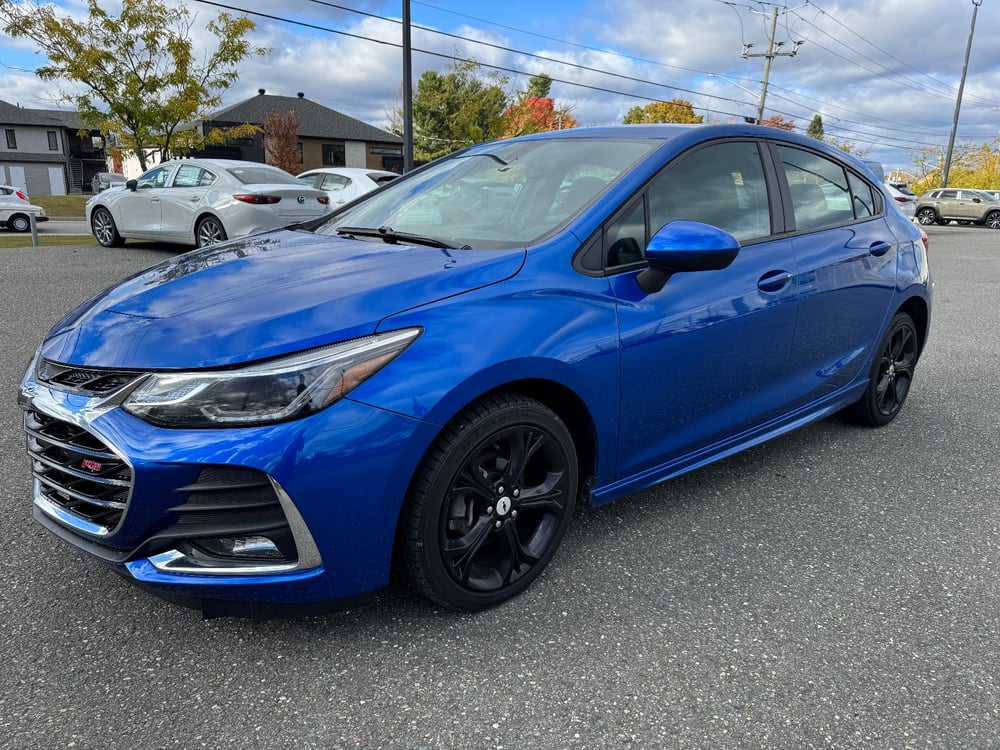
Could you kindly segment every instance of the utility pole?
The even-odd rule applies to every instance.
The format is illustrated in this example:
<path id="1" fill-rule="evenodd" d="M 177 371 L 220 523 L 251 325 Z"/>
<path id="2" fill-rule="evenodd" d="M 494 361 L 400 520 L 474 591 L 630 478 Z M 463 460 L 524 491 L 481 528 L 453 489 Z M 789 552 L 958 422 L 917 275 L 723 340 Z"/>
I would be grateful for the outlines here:
<path id="1" fill-rule="evenodd" d="M 983 0 L 971 0 L 974 7 L 959 88 L 956 103 L 952 125 L 942 178 L 941 188 L 947 187 L 949 176 L 960 111 L 973 40 L 978 9 Z"/>
<path id="2" fill-rule="evenodd" d="M 412 101 L 413 97 L 412 82 L 412 61 L 410 4 L 409 0 L 403 0 L 403 108 L 404 153 L 403 166 L 403 174 L 413 170 L 414 152 Z"/>
<path id="3" fill-rule="evenodd" d="M 757 124 L 761 123 L 763 119 L 770 69 L 774 58 L 780 56 L 794 57 L 797 53 L 798 49 L 804 42 L 800 41 L 794 41 L 792 50 L 787 52 L 779 51 L 785 42 L 775 42 L 778 13 L 778 7 L 774 6 L 772 10 L 767 52 L 763 53 L 749 53 L 754 44 L 745 44 L 742 57 L 746 58 L 765 57 L 764 72 L 757 113 Z"/>

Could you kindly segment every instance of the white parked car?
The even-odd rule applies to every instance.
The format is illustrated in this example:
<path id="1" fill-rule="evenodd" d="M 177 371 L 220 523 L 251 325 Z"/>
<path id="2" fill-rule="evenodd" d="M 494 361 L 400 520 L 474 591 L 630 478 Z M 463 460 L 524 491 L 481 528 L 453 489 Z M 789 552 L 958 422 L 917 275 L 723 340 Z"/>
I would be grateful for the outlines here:
<path id="1" fill-rule="evenodd" d="M 345 204 L 364 194 L 369 192 L 400 176 L 390 171 L 371 169 L 340 167 L 310 169 L 298 175 L 298 179 L 311 186 L 325 191 L 329 197 L 332 205 Z"/>
<path id="2" fill-rule="evenodd" d="M 105 190 L 91 197 L 86 203 L 86 218 L 98 242 L 106 247 L 123 245 L 125 239 L 140 239 L 206 246 L 229 238 L 241 237 L 318 218 L 328 213 L 329 198 L 323 191 L 311 188 L 281 169 L 260 163 L 217 159 L 182 159 L 163 163 L 147 171 L 136 180 L 129 180 L 124 189 Z"/>
<path id="3" fill-rule="evenodd" d="M 42 207 L 30 203 L 30 199 L 26 193 L 17 187 L 6 185 L 0 185 L 0 227 L 5 227 L 16 232 L 27 232 L 30 228 L 30 216 L 34 215 L 36 223 L 47 222 L 49 218 Z"/>
<path id="4" fill-rule="evenodd" d="M 886 190 L 895 202 L 897 207 L 903 215 L 912 220 L 915 216 L 916 196 L 907 188 L 901 188 L 886 181 L 884 184 Z"/>

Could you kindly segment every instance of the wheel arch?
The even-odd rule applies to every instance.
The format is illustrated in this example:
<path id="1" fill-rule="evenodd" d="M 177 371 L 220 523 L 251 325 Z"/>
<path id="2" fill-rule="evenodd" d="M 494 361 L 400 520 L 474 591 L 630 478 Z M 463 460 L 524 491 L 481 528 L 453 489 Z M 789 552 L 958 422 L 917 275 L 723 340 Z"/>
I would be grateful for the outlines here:
<path id="1" fill-rule="evenodd" d="M 456 417 L 473 404 L 494 394 L 504 392 L 518 394 L 537 401 L 552 410 L 565 425 L 571 436 L 576 451 L 579 476 L 578 489 L 578 499 L 589 505 L 589 497 L 597 467 L 598 451 L 598 439 L 595 419 L 583 399 L 571 389 L 558 382 L 537 378 L 530 378 L 507 382 L 480 393 L 456 409 L 448 422 L 442 424 L 415 465 L 414 475 L 408 481 L 408 489 L 417 471 L 434 447 L 439 437 Z M 402 571 L 401 554 L 405 522 L 406 498 L 398 507 L 394 536 L 392 574 L 394 578 Z"/>
<path id="2" fill-rule="evenodd" d="M 908 298 L 898 309 L 897 312 L 903 312 L 908 314 L 913 321 L 917 331 L 918 341 L 918 356 L 922 353 L 929 334 L 930 317 L 930 313 L 927 301 L 918 296 Z"/>

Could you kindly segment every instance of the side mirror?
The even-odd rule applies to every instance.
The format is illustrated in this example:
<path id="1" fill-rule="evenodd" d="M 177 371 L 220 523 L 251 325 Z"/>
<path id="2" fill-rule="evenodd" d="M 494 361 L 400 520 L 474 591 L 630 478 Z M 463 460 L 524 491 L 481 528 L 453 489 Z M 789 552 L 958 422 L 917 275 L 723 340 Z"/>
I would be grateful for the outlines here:
<path id="1" fill-rule="evenodd" d="M 136 191 L 137 187 L 137 180 L 131 179 L 126 182 L 126 187 L 131 191 Z"/>
<path id="2" fill-rule="evenodd" d="M 668 223 L 653 236 L 646 249 L 645 256 L 649 266 L 637 275 L 636 281 L 647 295 L 660 291 L 673 273 L 718 270 L 728 267 L 736 257 L 740 248 L 739 242 L 730 234 L 720 229 L 703 223 L 679 220 Z"/>

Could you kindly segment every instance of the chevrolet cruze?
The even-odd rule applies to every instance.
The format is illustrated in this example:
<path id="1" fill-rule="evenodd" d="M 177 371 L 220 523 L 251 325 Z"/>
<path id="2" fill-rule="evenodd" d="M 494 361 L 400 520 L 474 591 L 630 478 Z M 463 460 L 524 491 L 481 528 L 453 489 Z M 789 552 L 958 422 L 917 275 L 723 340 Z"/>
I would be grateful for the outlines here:
<path id="1" fill-rule="evenodd" d="M 469 611 L 493 606 L 523 591 L 552 562 L 578 505 L 605 504 L 838 412 L 876 428 L 896 418 L 906 401 L 931 320 L 931 282 L 925 245 L 864 164 L 813 139 L 757 126 L 627 126 L 560 131 L 474 146 L 428 165 L 314 223 L 194 250 L 125 279 L 69 313 L 44 337 L 19 392 L 34 482 L 34 518 L 53 534 L 159 595 L 217 614 L 267 616 L 351 601 L 388 584 L 394 558 L 418 592 L 440 605 Z"/>

